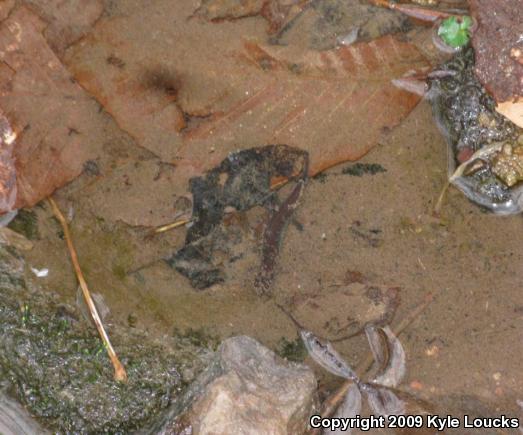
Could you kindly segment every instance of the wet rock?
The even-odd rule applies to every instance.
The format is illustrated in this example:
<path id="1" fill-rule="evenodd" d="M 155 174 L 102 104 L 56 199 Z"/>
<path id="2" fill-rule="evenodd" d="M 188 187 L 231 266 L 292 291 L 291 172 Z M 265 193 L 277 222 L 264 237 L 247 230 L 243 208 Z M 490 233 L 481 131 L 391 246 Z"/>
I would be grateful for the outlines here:
<path id="1" fill-rule="evenodd" d="M 190 388 L 184 403 L 192 403 L 183 416 L 166 424 L 153 433 L 167 434 L 190 433 L 194 435 L 245 434 L 302 434 L 307 428 L 308 418 L 314 410 L 316 383 L 312 370 L 303 365 L 285 362 L 268 349 L 253 339 L 245 336 L 240 336 L 225 340 L 218 350 L 215 361 L 197 380 Z"/>
<path id="2" fill-rule="evenodd" d="M 77 318 L 81 317 L 77 309 L 64 304 L 51 294 L 42 291 L 33 283 L 26 281 L 27 267 L 12 246 L 5 248 L 0 243 L 0 386 L 5 386 L 7 392 L 54 433 L 130 433 L 140 427 L 146 427 L 178 397 L 182 397 L 186 387 L 207 365 L 214 353 L 201 340 L 197 343 L 179 334 L 157 341 L 143 331 L 112 326 L 111 335 L 115 348 L 127 370 L 129 382 L 124 385 L 113 380 L 113 371 L 102 344 L 96 334 Z M 0 434 L 13 433 L 4 428 L 8 415 L 18 415 L 18 410 L 11 411 L 2 408 L 2 390 L 0 390 Z M 18 434 L 32 433 L 14 430 Z"/>

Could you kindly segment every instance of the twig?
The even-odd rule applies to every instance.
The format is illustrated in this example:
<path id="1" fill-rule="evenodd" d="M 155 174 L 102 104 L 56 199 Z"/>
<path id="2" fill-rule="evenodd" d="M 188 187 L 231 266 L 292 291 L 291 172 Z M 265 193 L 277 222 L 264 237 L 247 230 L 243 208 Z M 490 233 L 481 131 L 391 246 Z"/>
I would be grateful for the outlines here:
<path id="1" fill-rule="evenodd" d="M 406 15 L 423 21 L 430 22 L 434 22 L 440 19 L 447 18 L 451 16 L 459 16 L 459 15 L 442 11 L 427 8 L 416 6 L 402 4 L 393 2 L 389 0 L 371 0 L 372 4 L 393 10 L 396 10 Z"/>
<path id="2" fill-rule="evenodd" d="M 181 226 L 191 222 L 191 218 L 183 218 L 185 219 L 178 220 L 169 224 L 164 225 L 154 229 L 152 233 L 157 234 L 162 233 Z"/>
<path id="3" fill-rule="evenodd" d="M 447 181 L 444 186 L 439 196 L 433 211 L 434 216 L 439 218 L 441 215 L 441 211 L 443 206 L 443 202 L 449 187 L 451 183 Z"/>
<path id="4" fill-rule="evenodd" d="M 334 413 L 343 400 L 353 382 L 351 380 L 347 380 L 330 396 L 323 403 L 321 415 L 326 418 L 334 414 Z M 425 298 L 425 300 L 421 303 L 402 320 L 395 330 L 395 335 L 398 336 L 429 306 L 433 299 L 432 293 L 428 293 Z M 373 354 L 370 351 L 367 356 L 358 367 L 356 371 L 358 376 L 362 376 L 371 367 L 374 360 Z M 315 429 L 309 432 L 309 435 L 320 435 L 320 429 Z"/>
<path id="5" fill-rule="evenodd" d="M 79 264 L 77 253 L 73 244 L 71 236 L 67 222 L 54 200 L 50 196 L 48 200 L 55 215 L 61 224 L 74 269 L 86 303 L 97 329 L 106 349 L 115 371 L 114 376 L 116 381 L 127 382 L 127 376 L 125 368 L 118 358 L 111 344 L 108 336 L 105 330 L 91 295 Z"/>

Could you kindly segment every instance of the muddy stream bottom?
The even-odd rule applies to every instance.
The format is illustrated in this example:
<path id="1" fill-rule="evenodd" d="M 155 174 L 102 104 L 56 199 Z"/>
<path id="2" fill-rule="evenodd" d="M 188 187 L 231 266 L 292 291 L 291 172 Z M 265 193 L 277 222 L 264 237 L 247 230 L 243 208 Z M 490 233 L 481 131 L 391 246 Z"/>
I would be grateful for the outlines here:
<path id="1" fill-rule="evenodd" d="M 194 290 L 187 280 L 162 260 L 181 248 L 187 230 L 183 227 L 148 238 L 148 228 L 130 226 L 91 205 L 102 202 L 106 190 L 93 188 L 96 176 L 85 174 L 58 192 L 56 198 L 64 210 L 75 210 L 71 226 L 80 260 L 92 292 L 102 295 L 110 311 L 108 322 L 121 328 L 145 330 L 154 338 L 191 333 L 211 335 L 219 339 L 241 334 L 249 335 L 289 359 L 311 363 L 298 339 L 296 326 L 284 311 L 293 315 L 303 326 L 336 342 L 336 349 L 355 367 L 369 352 L 365 336 L 359 332 L 373 309 L 394 327 L 431 293 L 435 300 L 400 337 L 407 353 L 407 377 L 401 388 L 450 412 L 493 416 L 502 413 L 522 417 L 516 401 L 523 399 L 522 357 L 523 304 L 520 285 L 522 281 L 521 216 L 498 218 L 484 212 L 455 190 L 450 191 L 440 219 L 433 218 L 432 209 L 446 178 L 446 147 L 433 122 L 428 103 L 422 102 L 397 129 L 357 164 L 340 165 L 309 181 L 294 217 L 285 232 L 271 295 L 260 296 L 254 291 L 253 278 L 259 267 L 258 226 L 265 212 L 256 208 L 246 213 L 232 213 L 228 224 L 242 236 L 233 245 L 238 254 L 234 261 L 224 254 L 225 281 L 205 290 Z M 74 306 L 77 286 L 59 226 L 47 205 L 41 204 L 22 212 L 11 225 L 34 242 L 34 248 L 23 256 L 30 267 L 50 269 L 47 278 L 29 278 Z M 340 382 L 317 368 L 320 393 L 323 397 Z M 141 181 L 146 196 L 146 178 L 135 181 L 136 202 L 118 207 L 139 207 Z M 137 151 L 136 165 L 146 164 Z M 383 302 L 393 294 L 394 303 Z M 132 151 L 125 158 L 133 159 Z"/>

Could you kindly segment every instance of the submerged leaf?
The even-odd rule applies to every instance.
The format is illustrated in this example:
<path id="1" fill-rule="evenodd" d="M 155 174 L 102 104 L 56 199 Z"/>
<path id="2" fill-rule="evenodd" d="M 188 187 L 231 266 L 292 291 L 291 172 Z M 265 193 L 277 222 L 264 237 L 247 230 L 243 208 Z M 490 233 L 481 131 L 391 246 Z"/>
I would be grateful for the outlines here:
<path id="1" fill-rule="evenodd" d="M 375 378 L 375 382 L 378 384 L 389 387 L 397 387 L 404 378 L 406 370 L 406 357 L 404 349 L 401 343 L 391 330 L 389 326 L 382 328 L 388 340 L 389 352 L 388 350 L 389 359 L 384 372 Z"/>
<path id="2" fill-rule="evenodd" d="M 47 24 L 27 8 L 21 7 L 13 11 L 0 27 L 0 106 L 12 124 L 12 128 L 3 116 L 0 121 L 1 146 L 0 155 L 0 213 L 34 204 L 81 173 L 85 162 L 98 156 L 105 142 L 105 133 L 102 127 L 106 122 L 104 115 L 100 113 L 99 106 L 72 78 L 48 44 L 43 34 Z M 16 161 L 16 175 L 13 164 L 11 160 Z M 14 146 L 15 132 L 18 136 Z"/>
<path id="3" fill-rule="evenodd" d="M 384 347 L 383 339 L 383 335 L 379 332 L 377 327 L 373 324 L 369 324 L 365 326 L 365 333 L 375 362 L 378 367 L 382 368 L 387 364 L 388 358 L 388 349 Z"/>
<path id="4" fill-rule="evenodd" d="M 334 375 L 359 382 L 357 375 L 343 359 L 334 349 L 330 343 L 321 341 L 309 331 L 301 330 L 300 334 L 310 356 L 320 365 L 325 369 Z"/>
<path id="5" fill-rule="evenodd" d="M 361 413 L 362 403 L 362 397 L 359 388 L 356 384 L 352 384 L 349 388 L 343 402 L 335 413 L 334 418 L 341 418 L 350 419 L 354 418 Z M 335 430 L 326 429 L 323 433 L 325 435 L 340 434 L 344 433 L 350 435 L 352 431 L 351 431 L 350 427 L 347 431 L 343 431 L 339 428 Z"/>
<path id="6" fill-rule="evenodd" d="M 386 388 L 377 388 L 367 385 L 368 388 L 364 388 L 367 395 L 369 406 L 374 414 L 386 416 L 391 415 L 400 415 L 405 414 L 406 408 L 405 402 L 398 397 L 394 392 Z"/>

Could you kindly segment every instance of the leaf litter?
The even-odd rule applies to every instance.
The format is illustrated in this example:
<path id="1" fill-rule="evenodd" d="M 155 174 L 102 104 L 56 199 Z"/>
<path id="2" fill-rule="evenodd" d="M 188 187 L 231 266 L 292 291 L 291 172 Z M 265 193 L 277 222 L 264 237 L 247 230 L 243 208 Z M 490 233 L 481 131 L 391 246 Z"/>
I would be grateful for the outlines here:
<path id="1" fill-rule="evenodd" d="M 16 162 L 16 196 L 14 204 L 0 203 L 1 210 L 6 211 L 11 207 L 18 208 L 34 204 L 77 176 L 82 172 L 84 162 L 97 155 L 103 142 L 98 122 L 102 116 L 99 112 L 99 105 L 75 83 L 71 76 L 48 45 L 42 33 L 47 26 L 38 16 L 25 7 L 19 7 L 10 14 L 0 27 L 0 59 L 2 63 L 0 69 L 0 105 L 17 136 L 16 145 L 13 149 L 13 157 Z"/>
<path id="2" fill-rule="evenodd" d="M 406 404 L 391 388 L 396 388 L 403 380 L 406 370 L 406 355 L 401 343 L 387 325 L 382 329 L 388 341 L 384 342 L 379 339 L 379 334 L 366 334 L 374 356 L 389 354 L 385 369 L 372 382 L 364 382 L 336 351 L 329 342 L 322 341 L 306 330 L 302 330 L 300 334 L 309 353 L 315 362 L 334 375 L 345 378 L 353 383 L 348 389 L 335 415 L 342 418 L 351 418 L 362 409 L 362 393 L 366 396 L 369 407 L 373 414 L 378 416 L 399 415 L 404 414 L 406 410 Z M 366 328 L 375 328 L 371 324 Z M 381 362 L 376 358 L 375 363 Z"/>
<path id="3" fill-rule="evenodd" d="M 95 97 L 114 118 L 118 124 L 141 144 L 163 160 L 177 165 L 179 181 L 175 187 L 181 193 L 186 187 L 190 178 L 216 166 L 232 152 L 266 144 L 284 144 L 308 151 L 311 157 L 310 173 L 314 174 L 342 161 L 358 159 L 380 141 L 384 133 L 399 123 L 417 104 L 419 98 L 396 88 L 389 82 L 408 71 L 426 68 L 428 63 L 413 45 L 390 36 L 325 52 L 266 45 L 266 35 L 251 30 L 252 38 L 232 38 L 233 42 L 221 43 L 232 34 L 237 35 L 248 24 L 241 20 L 232 22 L 180 21 L 176 27 L 162 21 L 168 2 L 158 1 L 145 10 L 114 18 L 102 18 L 95 24 L 96 31 L 68 50 L 65 61 L 76 80 Z M 153 94 L 141 78 L 145 73 L 144 64 L 149 64 L 149 70 L 167 72 L 177 95 Z M 153 19 L 164 40 L 141 36 L 139 45 L 125 43 L 134 38 Z M 182 5 L 179 16 L 190 17 L 194 11 Z M 363 123 L 370 125 L 369 129 L 357 129 Z M 169 44 L 170 40 L 181 41 L 173 46 Z M 167 51 L 171 54 L 167 58 L 161 54 Z M 122 60 L 116 64 L 108 58 Z"/>

